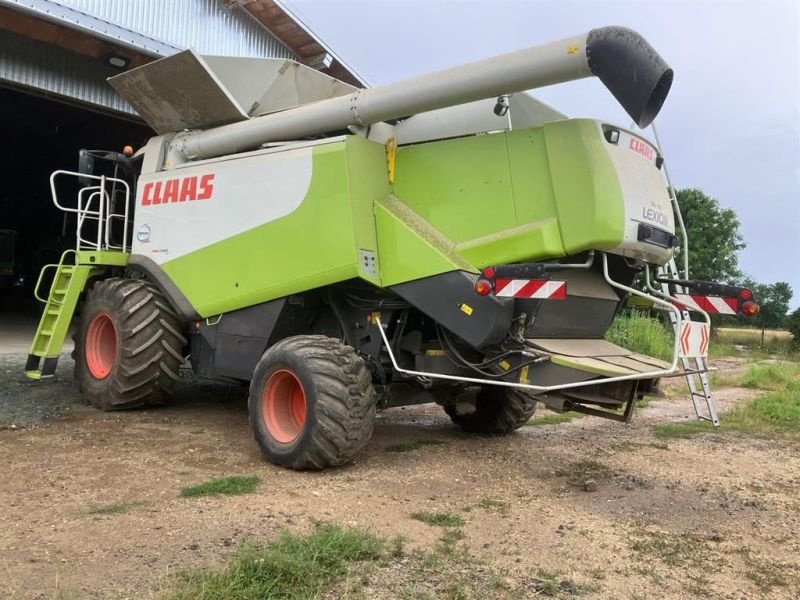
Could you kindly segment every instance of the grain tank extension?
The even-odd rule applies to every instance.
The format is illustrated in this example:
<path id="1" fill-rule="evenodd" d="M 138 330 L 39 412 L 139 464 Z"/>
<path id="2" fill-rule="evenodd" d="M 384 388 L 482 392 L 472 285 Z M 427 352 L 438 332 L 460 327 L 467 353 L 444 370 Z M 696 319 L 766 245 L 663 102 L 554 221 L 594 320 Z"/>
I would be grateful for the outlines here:
<path id="1" fill-rule="evenodd" d="M 58 264 L 26 370 L 33 379 L 52 375 L 77 303 L 83 299 L 76 335 L 75 374 L 88 401 L 105 411 L 160 404 L 168 398 L 185 363 L 199 376 L 249 383 L 249 416 L 256 440 L 270 461 L 293 468 L 323 468 L 348 462 L 370 439 L 377 408 L 435 402 L 465 431 L 508 434 L 526 423 L 540 402 L 557 411 L 575 410 L 623 421 L 629 420 L 635 400 L 688 359 L 706 357 L 709 297 L 738 313 L 756 306 L 742 289 L 688 280 L 688 272 L 669 271 L 677 241 L 675 226 L 678 208 L 668 194 L 659 149 L 643 136 L 609 122 L 567 118 L 522 91 L 596 75 L 641 128 L 653 121 L 669 92 L 673 71 L 635 31 L 609 26 L 578 36 L 394 84 L 361 91 L 290 60 L 205 57 L 186 51 L 117 76 L 109 80 L 158 134 L 134 155 L 82 151 L 80 172 L 56 171 L 50 179 L 55 206 L 76 216 L 76 246 Z M 642 297 L 670 314 L 677 331 L 672 361 L 641 355 L 603 340 L 607 330 L 630 295 Z M 67 180 L 78 177 L 83 187 L 76 197 L 66 200 Z M 647 293 L 631 287 L 638 274 L 646 275 Z"/>

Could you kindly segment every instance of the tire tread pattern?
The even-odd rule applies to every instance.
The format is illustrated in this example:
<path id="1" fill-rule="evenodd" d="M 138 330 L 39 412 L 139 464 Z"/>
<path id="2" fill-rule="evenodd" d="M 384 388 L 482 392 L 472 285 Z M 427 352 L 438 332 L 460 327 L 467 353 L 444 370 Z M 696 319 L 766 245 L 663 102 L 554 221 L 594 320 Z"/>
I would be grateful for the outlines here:
<path id="1" fill-rule="evenodd" d="M 315 425 L 301 452 L 286 461 L 274 455 L 270 448 L 256 433 L 255 437 L 265 454 L 274 462 L 296 469 L 309 469 L 318 470 L 347 463 L 368 444 L 373 432 L 376 409 L 375 394 L 370 373 L 363 359 L 350 347 L 335 339 L 321 335 L 302 335 L 284 339 L 267 350 L 259 363 L 268 365 L 281 354 L 290 353 L 302 360 L 312 374 L 315 386 L 316 402 L 314 409 Z M 259 378 L 253 377 L 250 388 L 250 402 L 260 402 Z M 250 412 L 252 421 L 257 413 L 252 406 Z M 257 423 L 251 422 L 253 431 L 258 432 Z"/>
<path id="2" fill-rule="evenodd" d="M 169 303 L 154 286 L 143 279 L 112 278 L 97 282 L 87 295 L 75 338 L 75 376 L 80 388 L 93 406 L 105 411 L 128 409 L 163 404 L 172 393 L 183 358 L 182 352 L 188 341 L 181 332 L 181 323 L 173 310 L 167 308 Z M 118 363 L 106 379 L 97 381 L 86 367 L 83 348 L 86 328 L 90 320 L 100 310 L 108 312 L 117 327 L 119 350 Z"/>

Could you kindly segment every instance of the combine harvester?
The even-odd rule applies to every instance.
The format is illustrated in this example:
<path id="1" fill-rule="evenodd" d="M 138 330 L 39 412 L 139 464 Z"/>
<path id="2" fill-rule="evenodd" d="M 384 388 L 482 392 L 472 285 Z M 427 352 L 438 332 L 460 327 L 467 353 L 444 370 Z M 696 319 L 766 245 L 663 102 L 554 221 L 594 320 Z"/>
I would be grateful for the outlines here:
<path id="1" fill-rule="evenodd" d="M 626 28 L 606 27 L 567 39 L 394 84 L 362 91 L 288 60 L 201 57 L 188 50 L 109 79 L 158 134 L 134 155 L 82 151 L 79 172 L 55 171 L 50 181 L 56 207 L 76 215 L 77 246 L 58 263 L 26 370 L 33 379 L 52 375 L 76 307 L 82 301 L 75 342 L 75 376 L 88 401 L 104 411 L 160 404 L 170 395 L 187 356 L 197 376 L 249 383 L 249 413 L 254 436 L 269 461 L 295 469 L 319 469 L 348 462 L 371 438 L 377 408 L 438 402 L 456 425 L 470 432 L 509 433 L 527 423 L 539 401 L 556 411 L 573 410 L 627 422 L 636 401 L 658 378 L 685 372 L 690 379 L 704 372 L 711 309 L 740 314 L 757 309 L 747 290 L 689 280 L 674 267 L 676 200 L 669 195 L 660 150 L 638 134 L 616 125 L 589 119 L 571 119 L 519 92 L 591 76 L 600 79 L 640 128 L 648 126 L 659 112 L 672 83 L 672 71 L 644 39 Z M 643 297 L 671 314 L 677 332 L 671 362 L 641 355 L 604 340 L 604 335 L 629 296 Z M 708 419 L 717 422 L 704 377 L 691 391 L 699 415 L 705 397 Z M 641 274 L 648 292 L 632 287 Z M 73 202 L 62 201 L 71 182 Z M 703 318 L 692 322 L 690 308 Z"/>

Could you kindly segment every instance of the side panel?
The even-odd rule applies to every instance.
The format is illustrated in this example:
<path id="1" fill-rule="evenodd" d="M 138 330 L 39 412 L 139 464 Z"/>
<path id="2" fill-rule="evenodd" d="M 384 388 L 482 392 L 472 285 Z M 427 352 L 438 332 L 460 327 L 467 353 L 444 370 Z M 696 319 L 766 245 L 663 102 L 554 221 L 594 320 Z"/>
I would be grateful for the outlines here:
<path id="1" fill-rule="evenodd" d="M 609 250 L 619 245 L 623 241 L 625 216 L 622 192 L 617 174 L 606 149 L 596 121 L 585 119 L 574 119 L 549 123 L 544 126 L 547 154 L 565 253 L 571 255 L 592 249 L 599 250 Z"/>
<path id="2" fill-rule="evenodd" d="M 358 276 L 357 263 L 344 142 L 338 142 L 282 152 L 211 163 L 190 168 L 215 173 L 213 195 L 208 199 L 147 206 L 146 183 L 156 176 L 144 177 L 139 185 L 136 251 L 167 255 L 161 266 L 203 318 Z M 152 252 L 159 243 L 148 220 L 158 210 L 170 211 L 170 219 L 163 222 L 169 229 L 168 242 L 164 252 Z M 191 169 L 182 169 L 157 174 L 162 179 L 181 177 Z M 231 181 L 226 175 L 229 168 L 248 181 Z M 240 171 L 239 163 L 256 159 L 249 172 Z M 142 242 L 143 225 L 150 225 L 149 243 Z M 203 208 L 213 202 L 218 206 L 213 210 Z"/>

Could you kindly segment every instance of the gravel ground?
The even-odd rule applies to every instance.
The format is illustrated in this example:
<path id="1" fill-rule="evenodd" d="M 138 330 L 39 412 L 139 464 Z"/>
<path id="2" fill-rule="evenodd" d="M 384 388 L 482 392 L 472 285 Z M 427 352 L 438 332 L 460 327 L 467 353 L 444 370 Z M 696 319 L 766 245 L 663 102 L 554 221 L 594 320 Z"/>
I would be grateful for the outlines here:
<path id="1" fill-rule="evenodd" d="M 27 354 L 0 354 L 0 424 L 0 428 L 17 428 L 61 417 L 75 407 L 85 405 L 74 383 L 72 372 L 73 362 L 68 353 L 61 354 L 55 377 L 41 381 L 35 381 L 26 377 L 24 371 Z"/>

